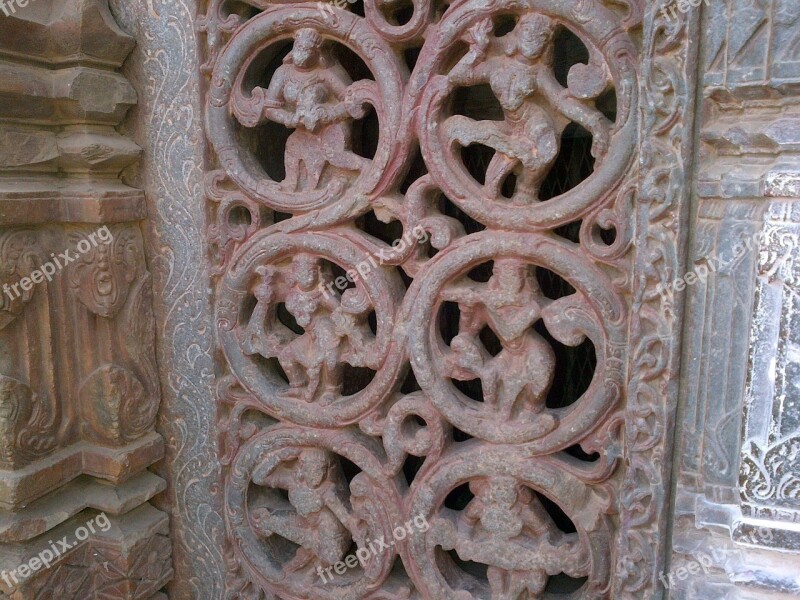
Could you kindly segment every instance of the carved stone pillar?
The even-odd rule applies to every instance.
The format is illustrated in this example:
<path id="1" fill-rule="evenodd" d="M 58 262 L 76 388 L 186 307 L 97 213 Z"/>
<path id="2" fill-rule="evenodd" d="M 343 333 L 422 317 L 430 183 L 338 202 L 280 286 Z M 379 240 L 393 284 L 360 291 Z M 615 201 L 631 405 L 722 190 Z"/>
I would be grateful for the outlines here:
<path id="1" fill-rule="evenodd" d="M 800 89 L 800 6 L 793 0 L 726 0 L 712 3 L 704 10 L 703 101 L 696 217 L 689 269 L 703 275 L 687 282 L 688 305 L 684 362 L 682 427 L 679 444 L 673 563 L 666 576 L 673 598 L 800 598 L 800 534 L 800 443 L 798 351 L 797 296 L 800 215 L 800 111 L 796 106 Z M 701 570 L 688 568 L 702 560 Z"/>
<path id="2" fill-rule="evenodd" d="M 117 27 L 104 0 L 38 0 L 4 5 L 10 16 L 0 16 L 0 347 L 0 596 L 14 600 L 46 598 L 157 598 L 172 574 L 167 517 L 148 502 L 165 487 L 163 480 L 146 469 L 163 456 L 163 438 L 153 430 L 160 396 L 155 354 L 151 283 L 140 226 L 146 214 L 143 192 L 120 183 L 119 173 L 138 159 L 140 148 L 115 130 L 137 98 L 132 86 L 118 71 L 135 42 Z M 51 556 L 50 565 L 42 565 L 41 556 Z"/>

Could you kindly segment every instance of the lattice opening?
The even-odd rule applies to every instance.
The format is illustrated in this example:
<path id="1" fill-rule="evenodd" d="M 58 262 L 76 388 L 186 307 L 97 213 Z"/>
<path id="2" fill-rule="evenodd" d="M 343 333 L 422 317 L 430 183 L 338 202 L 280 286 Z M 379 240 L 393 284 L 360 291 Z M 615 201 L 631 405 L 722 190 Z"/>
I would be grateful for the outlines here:
<path id="1" fill-rule="evenodd" d="M 570 69 L 577 64 L 588 64 L 590 56 L 586 46 L 579 37 L 566 27 L 561 26 L 557 28 L 553 42 L 553 49 L 554 55 L 553 59 L 554 73 L 556 79 L 563 87 L 567 87 L 567 80 Z"/>
<path id="2" fill-rule="evenodd" d="M 570 406 L 580 398 L 589 387 L 593 379 L 597 363 L 595 348 L 591 341 L 587 338 L 580 344 L 574 347 L 565 345 L 552 337 L 541 320 L 535 324 L 534 328 L 547 342 L 552 348 L 556 357 L 556 367 L 552 383 L 547 395 L 546 406 L 551 409 L 564 408 Z"/>
<path id="3" fill-rule="evenodd" d="M 414 13 L 414 3 L 407 1 L 396 4 L 392 3 L 386 3 L 380 4 L 381 11 L 387 21 L 393 25 L 400 26 L 404 25 L 410 21 Z"/>
<path id="4" fill-rule="evenodd" d="M 594 170 L 595 160 L 591 153 L 592 136 L 586 129 L 575 123 L 570 123 L 564 130 L 561 136 L 561 142 L 559 152 L 551 169 L 541 185 L 540 192 L 540 199 L 544 201 L 562 195 L 575 187 L 590 176 Z"/>
<path id="5" fill-rule="evenodd" d="M 466 235 L 483 231 L 487 228 L 481 223 L 472 218 L 463 211 L 443 194 L 440 194 L 439 209 L 443 215 L 457 219 L 463 225 Z"/>
<path id="6" fill-rule="evenodd" d="M 297 322 L 294 316 L 287 310 L 285 303 L 279 303 L 276 310 L 279 321 L 285 326 L 298 335 L 302 335 L 306 331 Z"/>
<path id="7" fill-rule="evenodd" d="M 404 461 L 402 470 L 407 484 L 410 486 L 413 482 L 415 478 L 425 461 L 425 457 L 420 457 L 413 455 L 408 455 L 405 461 Z M 422 425 L 424 427 L 424 420 Z"/>
<path id="8" fill-rule="evenodd" d="M 244 20 L 248 20 L 261 12 L 259 9 L 240 0 L 225 0 L 221 13 L 228 16 L 231 15 L 237 15 Z"/>
<path id="9" fill-rule="evenodd" d="M 470 490 L 468 481 L 467 483 L 462 484 L 450 491 L 445 500 L 444 505 L 447 508 L 459 511 L 464 510 L 469 503 L 474 499 L 474 495 Z"/>
<path id="10" fill-rule="evenodd" d="M 571 594 L 578 591 L 585 585 L 588 580 L 588 577 L 576 578 L 571 577 L 563 573 L 550 577 L 545 592 L 557 595 L 564 595 Z"/>
<path id="11" fill-rule="evenodd" d="M 404 235 L 403 227 L 400 221 L 395 220 L 385 223 L 378 219 L 373 210 L 356 220 L 356 226 L 370 235 L 380 240 L 386 244 L 391 245 L 396 241 L 402 239 Z"/>
<path id="12" fill-rule="evenodd" d="M 564 450 L 565 453 L 584 462 L 595 462 L 599 460 L 600 454 L 596 452 L 590 454 L 586 452 L 580 444 L 576 444 Z"/>
<path id="13" fill-rule="evenodd" d="M 343 373 L 342 378 L 343 382 L 342 391 L 342 396 L 349 396 L 357 393 L 365 389 L 375 376 L 376 372 L 365 367 L 355 367 L 347 363 L 343 364 Z"/>

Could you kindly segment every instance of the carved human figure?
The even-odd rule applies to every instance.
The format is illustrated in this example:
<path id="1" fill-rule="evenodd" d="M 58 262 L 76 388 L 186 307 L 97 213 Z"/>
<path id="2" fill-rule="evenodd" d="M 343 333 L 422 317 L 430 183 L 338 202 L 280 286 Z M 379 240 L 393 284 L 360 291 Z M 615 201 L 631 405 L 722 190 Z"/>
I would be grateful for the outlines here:
<path id="1" fill-rule="evenodd" d="M 305 333 L 277 350 L 277 357 L 290 382 L 289 394 L 303 398 L 307 402 L 313 401 L 321 389 L 324 399 L 335 396 L 341 388 L 342 366 L 340 362 L 340 337 L 337 333 L 331 314 L 339 307 L 336 299 L 325 295 L 320 285 L 321 277 L 319 262 L 313 257 L 301 254 L 296 256 L 292 264 L 292 285 L 286 297 L 285 307 Z"/>
<path id="2" fill-rule="evenodd" d="M 441 297 L 445 300 L 458 303 L 461 313 L 458 335 L 451 341 L 450 352 L 445 358 L 449 376 L 462 380 L 470 380 L 477 376 L 481 379 L 485 404 L 497 412 L 500 419 L 506 421 L 513 418 L 521 400 L 524 407 L 536 415 L 542 435 L 556 426 L 555 419 L 545 411 L 545 398 L 552 382 L 556 364 L 553 348 L 531 327 L 541 316 L 541 311 L 546 300 L 538 289 L 527 264 L 513 259 L 500 258 L 496 260 L 492 276 L 487 284 L 477 284 L 472 281 L 455 283 L 446 288 Z M 504 349 L 496 356 L 491 357 L 479 340 L 480 331 L 487 325 L 496 333 Z"/>
<path id="3" fill-rule="evenodd" d="M 511 33 L 500 38 L 494 37 L 492 20 L 488 18 L 477 22 L 466 35 L 471 49 L 447 75 L 452 88 L 488 83 L 503 109 L 504 121 L 483 120 L 477 121 L 462 115 L 450 116 L 445 123 L 446 135 L 464 147 L 480 143 L 496 150 L 486 171 L 484 188 L 491 197 L 499 199 L 504 181 L 513 172 L 517 179 L 516 189 L 512 199 L 513 203 L 530 203 L 538 198 L 539 188 L 559 151 L 561 132 L 569 121 L 574 121 L 585 127 L 593 136 L 592 154 L 600 161 L 608 150 L 611 124 L 597 109 L 574 98 L 556 79 L 554 74 L 552 45 L 556 24 L 551 18 L 537 13 L 524 15 Z"/>
<path id="4" fill-rule="evenodd" d="M 295 555 L 284 567 L 285 573 L 298 572 L 314 562 L 324 565 L 332 565 L 343 559 L 352 542 L 352 535 L 345 523 L 350 524 L 352 520 L 347 505 L 347 483 L 340 471 L 337 463 L 329 452 L 316 448 L 304 448 L 298 452 L 294 460 L 279 462 L 269 461 L 253 473 L 253 483 L 272 490 L 281 489 L 287 492 L 290 506 L 261 506 L 251 511 L 251 519 L 255 530 L 266 539 L 276 534 L 298 545 Z"/>
<path id="5" fill-rule="evenodd" d="M 493 598 L 501 600 L 518 600 L 526 590 L 531 598 L 541 598 L 550 576 L 564 572 L 573 577 L 585 576 L 588 572 L 588 552 L 576 534 L 566 534 L 560 531 L 539 501 L 528 488 L 522 485 L 514 477 L 498 476 L 470 481 L 469 486 L 475 498 L 453 519 L 438 518 L 432 528 L 432 541 L 447 551 L 454 550 L 462 560 L 488 564 L 487 577 Z"/>
<path id="6" fill-rule="evenodd" d="M 352 366 L 376 369 L 380 367 L 381 356 L 373 351 L 375 340 L 367 322 L 367 318 L 372 309 L 368 296 L 360 288 L 344 290 L 339 305 L 332 315 L 336 333 L 344 344 L 342 359 Z"/>
<path id="7" fill-rule="evenodd" d="M 282 184 L 285 190 L 292 192 L 316 189 L 320 183 L 326 165 L 349 171 L 360 171 L 370 162 L 351 151 L 351 120 L 363 118 L 367 112 L 364 103 L 358 100 L 350 87 L 353 82 L 343 67 L 326 47 L 320 34 L 315 29 L 305 28 L 297 31 L 292 50 L 272 78 L 263 103 L 262 116 L 295 130 L 287 140 L 285 152 L 285 166 L 286 176 Z"/>
<path id="8" fill-rule="evenodd" d="M 365 320 L 372 308 L 366 295 L 358 289 L 346 290 L 342 296 L 328 293 L 324 286 L 327 275 L 323 273 L 319 259 L 307 254 L 298 254 L 293 258 L 290 268 L 282 270 L 270 265 L 257 268 L 259 282 L 253 287 L 257 302 L 242 340 L 242 348 L 247 353 L 276 358 L 288 379 L 289 389 L 282 395 L 325 405 L 337 399 L 341 391 L 344 363 L 377 369 L 379 358 L 371 351 L 374 345 L 374 337 Z M 299 335 L 278 324 L 277 305 L 282 298 L 285 302 L 285 307 L 304 331 Z"/>

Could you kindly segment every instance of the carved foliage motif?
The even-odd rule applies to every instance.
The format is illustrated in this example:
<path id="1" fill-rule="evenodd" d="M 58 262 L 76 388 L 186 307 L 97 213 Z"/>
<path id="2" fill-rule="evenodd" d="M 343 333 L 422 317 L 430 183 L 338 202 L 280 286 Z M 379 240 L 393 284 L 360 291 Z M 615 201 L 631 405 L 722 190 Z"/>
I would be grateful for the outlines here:
<path id="1" fill-rule="evenodd" d="M 800 420 L 795 409 L 797 398 L 795 381 L 798 340 L 796 319 L 798 300 L 800 266 L 795 258 L 798 242 L 797 211 L 793 203 L 776 201 L 770 205 L 762 231 L 763 235 L 759 248 L 753 322 L 751 329 L 750 363 L 752 371 L 748 376 L 745 412 L 744 440 L 739 476 L 740 490 L 745 513 L 770 514 L 777 519 L 797 522 L 800 518 L 800 479 L 797 475 L 800 458 Z"/>
<path id="2" fill-rule="evenodd" d="M 62 229 L 15 230 L 0 235 L 0 268 L 9 291 L 1 290 L 3 307 L 0 318 L 0 436 L 5 441 L 0 456 L 1 464 L 22 466 L 85 438 L 107 444 L 124 445 L 151 431 L 158 408 L 157 370 L 152 352 L 154 336 L 149 275 L 146 270 L 141 235 L 137 225 L 117 224 L 109 226 L 109 244 L 97 237 L 90 243 L 97 226 L 83 225 Z M 26 291 L 19 282 L 36 270 L 47 274 Z M 63 323 L 73 320 L 80 325 L 75 333 L 58 334 Z"/>
<path id="3" fill-rule="evenodd" d="M 206 35 L 206 130 L 218 167 L 205 178 L 212 218 L 209 234 L 216 271 L 217 333 L 223 374 L 218 383 L 230 598 L 477 598 L 534 599 L 558 591 L 579 598 L 611 598 L 620 453 L 626 382 L 635 181 L 631 174 L 637 139 L 637 50 L 625 27 L 637 23 L 637 9 L 623 14 L 593 0 L 571 3 L 543 0 L 440 3 L 417 0 L 403 25 L 370 0 L 362 17 L 347 11 L 251 0 L 231 14 L 223 2 L 211 1 L 198 26 Z M 575 131 L 582 132 L 588 171 L 554 192 L 553 172 Z M 319 574 L 379 538 L 392 544 L 329 582 Z M 586 55 L 565 69 L 557 53 L 566 38 Z M 491 118 L 468 106 L 476 89 L 494 99 Z M 585 375 L 564 374 L 564 357 L 584 356 Z M 428 527 L 396 540 L 397 527 L 423 517 Z M 647 398 L 639 397 L 628 418 L 651 421 Z M 489 153 L 480 173 L 468 156 L 479 147 Z"/>
<path id="4" fill-rule="evenodd" d="M 87 377 L 80 387 L 79 395 L 83 412 L 83 421 L 86 427 L 91 428 L 93 436 L 103 441 L 120 442 L 133 441 L 151 429 L 154 423 L 158 404 L 147 396 L 144 387 L 135 375 L 125 368 L 109 364 L 100 367 Z"/>
<path id="5" fill-rule="evenodd" d="M 34 293 L 33 289 L 26 290 L 17 288 L 16 293 L 14 289 L 3 287 L 16 284 L 40 265 L 42 260 L 42 251 L 38 244 L 37 235 L 32 231 L 22 230 L 0 233 L 0 285 L 2 293 L 0 297 L 0 331 L 17 318 L 21 313 L 25 304 L 30 301 Z"/>
<path id="6" fill-rule="evenodd" d="M 53 407 L 27 385 L 20 381 L 0 374 L 0 437 L 3 441 L 3 446 L 0 452 L 0 462 L 5 465 L 32 461 L 44 457 L 58 445 L 58 439 L 53 433 L 59 422 L 61 414 L 59 409 Z"/>
<path id="7" fill-rule="evenodd" d="M 71 270 L 70 284 L 72 289 L 77 295 L 83 305 L 93 313 L 106 318 L 114 317 L 127 301 L 131 284 L 138 276 L 144 262 L 144 257 L 139 233 L 136 229 L 129 227 L 115 227 L 114 231 L 115 235 L 110 243 L 99 243 L 87 252 L 79 255 Z M 85 237 L 80 234 L 75 234 L 71 237 L 72 245 L 76 246 Z"/>
<path id="8" fill-rule="evenodd" d="M 688 204 L 689 150 L 693 141 L 691 128 L 685 126 L 693 113 L 694 55 L 689 40 L 698 23 L 696 11 L 680 12 L 675 20 L 665 15 L 658 4 L 650 4 L 646 13 L 641 81 L 642 109 L 640 137 L 642 173 L 639 184 L 637 245 L 629 344 L 631 351 L 625 431 L 625 455 L 629 465 L 622 486 L 620 502 L 621 510 L 614 598 L 634 599 L 658 597 L 660 562 L 667 538 L 664 534 L 671 463 L 669 459 L 677 394 L 676 386 L 683 309 L 682 297 L 668 284 L 685 271 L 684 236 L 680 222 Z"/>

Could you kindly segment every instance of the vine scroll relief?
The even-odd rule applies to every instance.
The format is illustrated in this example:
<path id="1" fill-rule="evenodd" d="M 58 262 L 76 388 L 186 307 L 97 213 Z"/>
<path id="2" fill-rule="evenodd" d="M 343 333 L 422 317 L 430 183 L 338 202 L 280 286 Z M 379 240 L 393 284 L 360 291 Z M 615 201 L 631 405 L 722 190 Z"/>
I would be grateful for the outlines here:
<path id="1" fill-rule="evenodd" d="M 345 10 L 312 4 L 250 0 L 241 3 L 213 1 L 198 24 L 206 36 L 206 128 L 216 167 L 206 177 L 214 267 L 219 368 L 217 391 L 230 598 L 354 599 L 379 598 L 472 599 L 611 598 L 615 578 L 627 381 L 637 143 L 637 6 L 593 0 L 365 1 Z M 388 547 L 329 579 L 322 574 L 380 538 Z M 396 528 L 418 518 L 428 525 L 397 540 Z"/>

